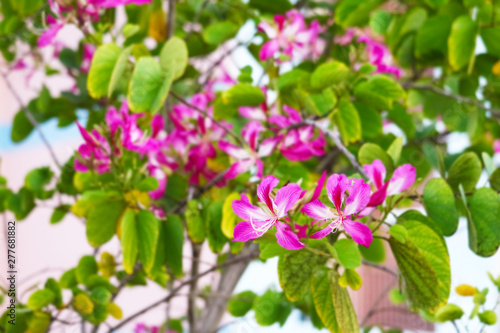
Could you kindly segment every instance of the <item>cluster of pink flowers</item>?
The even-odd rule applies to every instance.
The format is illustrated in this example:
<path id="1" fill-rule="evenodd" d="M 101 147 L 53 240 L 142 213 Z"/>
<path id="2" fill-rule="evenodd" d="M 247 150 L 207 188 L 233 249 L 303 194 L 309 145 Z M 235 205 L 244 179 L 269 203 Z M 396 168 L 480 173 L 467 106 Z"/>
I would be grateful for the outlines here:
<path id="1" fill-rule="evenodd" d="M 259 56 L 262 61 L 272 58 L 277 58 L 279 62 L 284 61 L 296 56 L 304 58 L 310 57 L 314 59 L 319 57 L 324 47 L 323 39 L 318 38 L 323 29 L 316 20 L 307 27 L 303 15 L 296 9 L 288 11 L 285 15 L 275 15 L 273 24 L 264 21 L 259 23 L 258 30 L 265 33 L 269 39 L 262 47 Z"/>
<path id="2" fill-rule="evenodd" d="M 328 207 L 318 199 L 322 191 L 326 173 L 321 177 L 315 190 L 310 198 L 304 202 L 307 191 L 301 189 L 299 185 L 294 183 L 286 185 L 273 194 L 273 190 L 278 184 L 280 180 L 271 175 L 264 178 L 257 188 L 257 195 L 261 205 L 257 206 L 252 205 L 246 195 L 242 195 L 240 200 L 234 201 L 232 205 L 234 211 L 243 221 L 237 224 L 234 230 L 234 240 L 243 242 L 256 239 L 275 226 L 277 242 L 283 247 L 292 250 L 299 249 L 305 246 L 299 239 L 307 237 L 307 228 L 323 228 L 308 236 L 311 238 L 320 239 L 341 228 L 357 243 L 369 247 L 373 238 L 372 233 L 368 226 L 355 220 L 366 215 L 367 207 L 375 207 L 384 203 L 386 197 L 401 193 L 409 188 L 414 183 L 416 175 L 415 168 L 408 163 L 396 169 L 391 179 L 384 182 L 386 172 L 385 168 L 380 160 L 376 160 L 370 165 L 363 166 L 375 188 L 373 195 L 370 185 L 362 179 L 349 179 L 343 174 L 331 174 L 326 183 L 326 189 L 327 195 L 334 207 Z M 309 225 L 303 226 L 291 225 L 288 213 L 295 212 L 299 209 L 303 213 L 315 220 Z"/>
<path id="3" fill-rule="evenodd" d="M 92 0 L 76 1 L 76 8 L 69 2 L 54 0 L 48 0 L 52 12 L 57 16 L 48 15 L 46 20 L 47 28 L 39 38 L 38 41 L 38 47 L 44 47 L 53 44 L 55 38 L 65 24 L 69 23 L 67 17 L 76 17 L 78 22 L 98 21 L 99 17 L 99 12 L 101 8 L 113 8 L 118 6 L 132 4 L 141 5 L 152 2 L 149 0 Z M 72 15 L 68 15 L 71 11 Z"/>

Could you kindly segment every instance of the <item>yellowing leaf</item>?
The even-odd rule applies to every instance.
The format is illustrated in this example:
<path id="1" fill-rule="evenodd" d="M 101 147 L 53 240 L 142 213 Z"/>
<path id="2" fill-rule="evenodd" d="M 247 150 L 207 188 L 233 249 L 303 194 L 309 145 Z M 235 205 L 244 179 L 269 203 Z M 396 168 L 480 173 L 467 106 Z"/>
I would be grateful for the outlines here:
<path id="1" fill-rule="evenodd" d="M 94 305 L 88 295 L 84 293 L 78 293 L 73 300 L 73 306 L 79 311 L 85 314 L 91 314 L 94 309 Z"/>
<path id="2" fill-rule="evenodd" d="M 148 29 L 148 35 L 153 38 L 158 42 L 164 41 L 167 36 L 167 28 L 166 15 L 164 11 L 160 8 L 153 11 L 150 17 Z"/>
<path id="3" fill-rule="evenodd" d="M 474 296 L 477 290 L 475 287 L 465 284 L 461 284 L 455 288 L 456 293 L 461 296 Z"/>
<path id="4" fill-rule="evenodd" d="M 107 304 L 107 307 L 108 313 L 116 319 L 122 319 L 123 315 L 121 308 L 116 304 L 112 302 L 111 302 Z"/>
<path id="5" fill-rule="evenodd" d="M 496 75 L 499 75 L 500 77 L 500 61 L 496 62 L 492 68 L 492 73 Z"/>
<path id="6" fill-rule="evenodd" d="M 224 202 L 222 212 L 222 219 L 221 226 L 223 234 L 229 239 L 233 239 L 233 231 L 238 219 L 237 215 L 234 212 L 232 206 L 233 201 L 240 199 L 240 193 L 234 192 L 227 196 Z"/>

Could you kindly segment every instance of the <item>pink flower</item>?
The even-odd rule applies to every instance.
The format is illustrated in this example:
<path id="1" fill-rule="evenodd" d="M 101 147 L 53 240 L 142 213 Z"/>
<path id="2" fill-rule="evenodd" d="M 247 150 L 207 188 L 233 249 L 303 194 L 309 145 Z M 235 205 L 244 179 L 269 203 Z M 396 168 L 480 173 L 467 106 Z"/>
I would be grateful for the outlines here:
<path id="1" fill-rule="evenodd" d="M 377 190 L 372 194 L 369 202 L 366 206 L 370 207 L 374 207 L 382 204 L 387 196 L 398 194 L 409 188 L 414 182 L 416 178 L 416 169 L 410 164 L 405 164 L 399 167 L 395 170 L 391 179 L 386 182 L 384 182 L 386 175 L 386 170 L 384 164 L 378 159 L 371 164 L 363 166 L 369 178 L 373 183 Z"/>
<path id="2" fill-rule="evenodd" d="M 94 45 L 85 43 L 83 45 L 83 60 L 80 68 L 82 72 L 88 72 L 90 69 L 90 67 L 96 48 Z"/>
<path id="3" fill-rule="evenodd" d="M 315 156 L 322 156 L 325 152 L 326 141 L 323 132 L 320 131 L 318 137 L 314 139 L 314 126 L 307 125 L 287 130 L 287 133 L 280 143 L 279 148 L 284 156 L 291 161 L 303 161 Z M 281 115 L 270 117 L 269 122 L 275 124 L 281 129 L 288 128 L 302 123 L 302 118 L 299 112 L 292 108 L 284 105 L 283 110 L 290 116 L 288 117 Z"/>
<path id="4" fill-rule="evenodd" d="M 85 141 L 85 143 L 81 145 L 78 150 L 79 156 L 75 160 L 74 170 L 81 172 L 85 172 L 89 170 L 95 170 L 101 174 L 110 171 L 110 160 L 109 156 L 111 151 L 108 143 L 104 137 L 97 131 L 93 129 L 92 134 L 88 133 L 86 129 L 76 122 L 81 134 Z"/>
<path id="5" fill-rule="evenodd" d="M 48 29 L 44 31 L 42 35 L 38 38 L 38 45 L 41 49 L 41 47 L 45 47 L 51 44 L 58 33 L 62 28 L 64 26 L 64 22 L 60 21 L 58 21 L 53 17 L 51 15 L 47 15 L 47 21 Z"/>
<path id="6" fill-rule="evenodd" d="M 265 139 L 259 145 L 259 134 L 265 130 L 264 126 L 257 122 L 249 122 L 242 130 L 242 135 L 249 147 L 248 149 L 241 148 L 225 141 L 220 141 L 219 144 L 220 149 L 238 161 L 231 166 L 224 175 L 225 179 L 232 179 L 242 173 L 249 171 L 254 166 L 256 166 L 256 176 L 261 178 L 263 173 L 263 163 L 261 158 L 268 156 L 271 154 L 278 143 L 281 139 L 281 137 L 277 137 Z"/>
<path id="7" fill-rule="evenodd" d="M 307 28 L 302 14 L 297 10 L 291 10 L 284 15 L 274 15 L 274 25 L 272 26 L 266 22 L 259 22 L 258 29 L 266 34 L 271 39 L 262 46 L 258 57 L 263 61 L 274 57 L 279 53 L 291 57 L 297 54 L 305 57 L 315 53 L 309 48 L 315 45 L 318 35 L 321 29 L 317 21 L 311 22 L 311 27 Z"/>
<path id="8" fill-rule="evenodd" d="M 339 36 L 335 36 L 334 40 L 335 42 L 336 43 L 340 45 L 346 45 L 351 43 L 356 33 L 355 29 L 353 28 L 348 28 L 345 33 L 344 35 Z"/>
<path id="9" fill-rule="evenodd" d="M 500 139 L 498 139 L 494 141 L 493 145 L 494 151 L 495 153 L 499 153 L 500 151 Z"/>
<path id="10" fill-rule="evenodd" d="M 140 5 L 151 3 L 151 0 L 89 0 L 88 2 L 99 7 L 106 8 L 111 8 L 123 5 L 127 5 L 131 4 Z"/>
<path id="11" fill-rule="evenodd" d="M 261 236 L 272 227 L 276 225 L 276 237 L 279 245 L 287 249 L 293 250 L 303 248 L 305 245 L 299 241 L 297 234 L 293 233 L 288 225 L 283 222 L 287 217 L 287 213 L 295 204 L 299 199 L 303 193 L 302 189 L 294 183 L 285 186 L 278 190 L 275 197 L 272 197 L 272 191 L 280 181 L 271 175 L 264 178 L 257 188 L 257 196 L 262 204 L 261 208 L 252 205 L 246 196 L 242 195 L 240 200 L 233 201 L 232 207 L 236 215 L 245 220 L 237 224 L 234 230 L 234 241 L 240 241 L 244 242 L 255 239 Z"/>
<path id="12" fill-rule="evenodd" d="M 402 71 L 401 69 L 394 66 L 392 66 L 392 56 L 388 48 L 384 45 L 376 42 L 369 38 L 369 37 L 365 35 L 359 37 L 357 41 L 360 43 L 366 43 L 369 60 L 369 62 L 377 67 L 376 73 L 385 73 L 392 74 L 399 78 L 401 77 Z"/>
<path id="13" fill-rule="evenodd" d="M 357 243 L 369 247 L 373 237 L 371 231 L 365 224 L 352 220 L 352 217 L 363 210 L 367 204 L 370 198 L 370 186 L 361 179 L 348 179 L 345 175 L 333 174 L 327 181 L 327 194 L 330 200 L 334 204 L 334 208 L 326 207 L 321 201 L 317 199 L 307 204 L 302 208 L 302 212 L 320 222 L 320 225 L 328 224 L 326 227 L 309 237 L 318 239 L 324 237 L 341 226 L 353 239 Z"/>

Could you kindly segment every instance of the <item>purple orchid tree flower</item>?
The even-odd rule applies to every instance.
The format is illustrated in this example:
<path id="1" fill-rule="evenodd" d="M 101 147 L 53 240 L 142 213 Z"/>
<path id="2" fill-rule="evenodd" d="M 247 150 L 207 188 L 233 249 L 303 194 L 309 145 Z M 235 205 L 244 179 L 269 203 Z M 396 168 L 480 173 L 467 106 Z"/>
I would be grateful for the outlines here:
<path id="1" fill-rule="evenodd" d="M 303 119 L 298 111 L 284 104 L 283 109 L 289 116 L 279 115 L 270 117 L 269 122 L 275 125 L 280 129 L 288 129 L 286 135 L 280 143 L 279 148 L 284 157 L 291 161 L 303 161 L 315 156 L 321 156 L 325 154 L 326 141 L 323 133 L 321 130 L 315 139 L 314 126 L 309 125 L 301 126 L 291 129 L 288 128 L 293 126 L 297 126 L 303 122 Z"/>
<path id="2" fill-rule="evenodd" d="M 395 170 L 391 179 L 387 181 L 384 181 L 386 177 L 386 170 L 384 164 L 378 159 L 371 164 L 363 166 L 369 178 L 376 187 L 376 191 L 371 195 L 370 200 L 367 205 L 369 207 L 375 207 L 381 204 L 385 201 L 386 197 L 401 193 L 413 185 L 416 178 L 416 169 L 410 164 L 405 164 L 399 167 Z"/>
<path id="3" fill-rule="evenodd" d="M 260 202 L 259 207 L 253 206 L 245 195 L 241 195 L 241 200 L 234 201 L 232 205 L 235 214 L 244 220 L 244 221 L 237 224 L 234 230 L 234 241 L 239 241 L 244 242 L 255 239 L 261 236 L 272 227 L 276 225 L 276 236 L 278 244 L 287 249 L 294 250 L 303 248 L 305 245 L 299 241 L 298 237 L 284 221 L 287 219 L 287 213 L 295 204 L 303 194 L 304 191 L 296 183 L 288 184 L 277 191 L 276 196 L 272 197 L 272 192 L 279 182 L 279 180 L 270 174 L 262 180 L 257 189 L 257 195 Z"/>
<path id="4" fill-rule="evenodd" d="M 109 144 L 105 138 L 95 129 L 90 133 L 76 121 L 76 123 L 85 142 L 85 143 L 79 146 L 77 158 L 75 159 L 74 170 L 81 172 L 85 172 L 91 170 L 95 170 L 100 174 L 110 171 L 110 158 L 111 150 Z"/>
<path id="5" fill-rule="evenodd" d="M 392 65 L 393 59 L 390 51 L 386 45 L 376 42 L 371 39 L 368 36 L 364 35 L 359 37 L 357 41 L 360 43 L 364 43 L 367 45 L 368 59 L 370 63 L 377 67 L 376 73 L 383 73 L 392 74 L 399 78 L 401 77 L 403 71 L 399 68 Z"/>
<path id="6" fill-rule="evenodd" d="M 345 175 L 333 174 L 328 178 L 326 186 L 328 197 L 335 207 L 332 208 L 325 206 L 321 201 L 317 199 L 307 204 L 302 208 L 302 212 L 315 219 L 320 226 L 326 225 L 326 227 L 310 236 L 310 238 L 320 239 L 342 226 L 348 235 L 349 234 L 356 243 L 369 247 L 373 238 L 371 231 L 366 225 L 360 222 L 352 220 L 353 216 L 362 211 L 366 206 L 370 198 L 370 186 L 361 179 L 348 179 Z"/>
<path id="7" fill-rule="evenodd" d="M 227 171 L 223 177 L 228 180 L 232 179 L 239 175 L 248 171 L 254 166 L 256 166 L 256 175 L 258 178 L 262 178 L 264 165 L 261 159 L 271 154 L 281 139 L 281 136 L 265 139 L 259 145 L 259 134 L 265 130 L 264 126 L 258 122 L 249 122 L 242 130 L 242 136 L 248 144 L 248 148 L 240 148 L 226 141 L 219 141 L 219 147 L 221 150 L 237 160 Z"/>
<path id="8" fill-rule="evenodd" d="M 295 55 L 299 55 L 305 57 L 316 53 L 320 54 L 321 51 L 316 42 L 321 29 L 317 21 L 313 21 L 310 28 L 307 27 L 302 14 L 297 10 L 292 10 L 283 15 L 274 15 L 274 24 L 272 25 L 264 21 L 258 24 L 258 30 L 263 32 L 271 39 L 262 46 L 259 55 L 260 60 L 264 61 L 270 58 L 274 58 L 278 54 L 286 55 L 291 58 Z M 314 46 L 312 50 L 310 46 Z"/>
<path id="9" fill-rule="evenodd" d="M 40 48 L 45 47 L 52 44 L 53 41 L 59 32 L 64 26 L 64 21 L 60 20 L 58 20 L 52 16 L 51 15 L 47 15 L 47 23 L 48 29 L 44 31 L 40 37 L 38 39 L 38 45 Z"/>

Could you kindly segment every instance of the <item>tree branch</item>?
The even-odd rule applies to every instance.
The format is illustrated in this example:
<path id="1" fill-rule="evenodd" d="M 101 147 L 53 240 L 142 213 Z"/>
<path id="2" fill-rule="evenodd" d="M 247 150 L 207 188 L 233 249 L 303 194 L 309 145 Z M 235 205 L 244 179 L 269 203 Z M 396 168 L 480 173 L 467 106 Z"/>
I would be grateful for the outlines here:
<path id="1" fill-rule="evenodd" d="M 58 160 L 49 142 L 42 131 L 38 123 L 34 117 L 28 109 L 24 107 L 24 105 L 20 97 L 8 79 L 6 74 L 0 73 L 6 84 L 9 90 L 10 90 L 17 101 L 21 109 L 26 116 L 29 121 L 38 133 L 42 141 L 47 148 L 51 157 L 59 169 L 61 169 L 61 165 Z"/>
<path id="2" fill-rule="evenodd" d="M 189 332 L 196 333 L 197 331 L 195 324 L 196 324 L 196 314 L 195 312 L 197 288 L 197 280 L 193 280 L 190 284 L 189 288 L 188 307 L 188 316 Z M 193 259 L 191 262 L 191 277 L 196 277 L 199 273 L 199 260 L 201 253 L 201 245 L 192 242 L 192 253 Z"/>
<path id="3" fill-rule="evenodd" d="M 367 266 L 375 268 L 381 270 L 390 274 L 397 277 L 398 275 L 399 274 L 395 271 L 387 267 L 380 265 L 367 261 L 363 260 L 362 263 Z"/>

